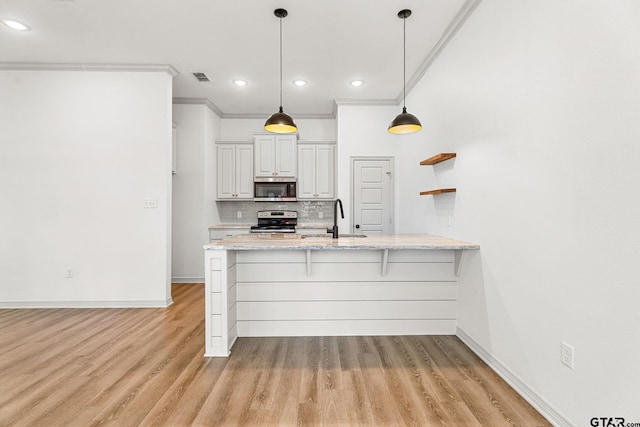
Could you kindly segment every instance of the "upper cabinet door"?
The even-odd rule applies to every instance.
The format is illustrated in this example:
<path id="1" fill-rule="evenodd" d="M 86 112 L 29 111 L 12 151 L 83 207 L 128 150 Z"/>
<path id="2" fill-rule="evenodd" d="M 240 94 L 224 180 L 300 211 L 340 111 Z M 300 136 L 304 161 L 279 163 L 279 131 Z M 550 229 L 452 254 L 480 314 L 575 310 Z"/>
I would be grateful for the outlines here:
<path id="1" fill-rule="evenodd" d="M 254 147 L 249 144 L 217 144 L 217 200 L 253 199 L 253 151 Z"/>
<path id="2" fill-rule="evenodd" d="M 316 166 L 315 170 L 316 188 L 316 193 L 320 199 L 333 199 L 335 196 L 335 145 L 318 145 L 316 148 Z"/>
<path id="3" fill-rule="evenodd" d="M 236 154 L 235 145 L 217 145 L 217 199 L 234 199 L 236 192 L 236 183 L 235 182 L 236 178 L 235 171 Z"/>
<path id="4" fill-rule="evenodd" d="M 254 138 L 255 169 L 255 177 L 268 177 L 275 176 L 275 164 L 276 140 L 275 136 L 269 135 L 259 135 Z"/>
<path id="5" fill-rule="evenodd" d="M 297 139 L 297 135 L 257 135 L 254 137 L 255 165 L 255 177 L 296 177 L 297 167 L 297 151 L 296 147 Z"/>
<path id="6" fill-rule="evenodd" d="M 318 197 L 316 191 L 316 182 L 315 178 L 316 170 L 316 147 L 312 145 L 300 145 L 298 148 L 299 173 L 297 185 L 297 195 L 298 199 L 315 199 Z"/>
<path id="7" fill-rule="evenodd" d="M 235 176 L 236 198 L 241 199 L 254 199 L 254 152 L 253 154 L 254 147 L 250 145 L 239 145 L 236 147 L 235 164 Z"/>
<path id="8" fill-rule="evenodd" d="M 298 180 L 298 199 L 303 200 L 330 200 L 335 198 L 335 146 L 331 144 L 305 144 L 298 146 L 299 175 Z"/>
<path id="9" fill-rule="evenodd" d="M 285 177 L 297 177 L 297 158 L 296 135 L 282 135 L 276 137 L 275 152 L 275 170 L 276 176 Z"/>

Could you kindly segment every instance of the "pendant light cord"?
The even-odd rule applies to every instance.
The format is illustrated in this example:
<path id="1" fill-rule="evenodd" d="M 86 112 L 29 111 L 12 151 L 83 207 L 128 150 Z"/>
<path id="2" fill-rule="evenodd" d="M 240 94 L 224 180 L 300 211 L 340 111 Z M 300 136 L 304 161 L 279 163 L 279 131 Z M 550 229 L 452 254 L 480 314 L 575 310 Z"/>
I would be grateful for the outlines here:
<path id="1" fill-rule="evenodd" d="M 403 17 L 403 109 L 407 108 L 406 107 L 406 17 L 407 16 Z"/>
<path id="2" fill-rule="evenodd" d="M 283 79 L 283 61 L 282 57 L 283 57 L 282 51 L 283 53 L 282 34 L 282 17 L 279 18 L 280 24 L 280 108 L 282 111 L 282 97 L 283 87 L 282 83 Z"/>

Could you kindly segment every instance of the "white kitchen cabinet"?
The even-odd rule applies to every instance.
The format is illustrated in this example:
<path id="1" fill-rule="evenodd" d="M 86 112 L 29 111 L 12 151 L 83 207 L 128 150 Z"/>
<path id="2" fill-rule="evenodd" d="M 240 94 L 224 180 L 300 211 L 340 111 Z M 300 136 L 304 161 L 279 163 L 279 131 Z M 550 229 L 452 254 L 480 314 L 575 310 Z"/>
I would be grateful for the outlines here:
<path id="1" fill-rule="evenodd" d="M 335 146 L 332 144 L 302 144 L 298 146 L 298 163 L 299 177 L 297 187 L 299 200 L 321 200 L 334 199 L 335 195 Z"/>
<path id="2" fill-rule="evenodd" d="M 254 140 L 255 164 L 255 177 L 271 177 L 275 176 L 284 177 L 296 177 L 297 161 L 296 143 L 297 135 L 255 135 Z"/>
<path id="3" fill-rule="evenodd" d="M 249 144 L 217 144 L 217 200 L 226 200 L 253 199 L 253 159 L 253 146 Z"/>

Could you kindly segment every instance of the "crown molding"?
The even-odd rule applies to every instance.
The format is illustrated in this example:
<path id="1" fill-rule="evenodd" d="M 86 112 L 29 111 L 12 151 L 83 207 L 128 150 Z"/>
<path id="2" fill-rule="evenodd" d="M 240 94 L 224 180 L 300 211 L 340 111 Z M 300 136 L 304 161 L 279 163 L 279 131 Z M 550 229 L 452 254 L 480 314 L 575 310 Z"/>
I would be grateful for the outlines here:
<path id="1" fill-rule="evenodd" d="M 13 62 L 0 62 L 0 70 L 33 71 L 102 71 L 125 72 L 165 72 L 172 77 L 178 76 L 179 72 L 173 66 L 165 64 L 111 64 L 89 63 L 47 63 Z"/>
<path id="2" fill-rule="evenodd" d="M 227 114 L 222 112 L 214 103 L 207 98 L 185 98 L 177 97 L 173 99 L 173 104 L 192 105 L 204 105 L 208 107 L 222 119 L 265 119 L 270 115 L 267 113 Z M 331 114 L 291 114 L 298 119 L 335 119 L 335 112 Z"/>
<path id="3" fill-rule="evenodd" d="M 332 114 L 334 118 L 337 117 L 337 110 L 339 106 L 370 106 L 397 106 L 401 105 L 397 100 L 389 99 L 335 99 L 333 105 L 333 110 Z"/>
<path id="4" fill-rule="evenodd" d="M 212 111 L 222 119 L 224 115 L 223 112 L 211 101 L 207 98 L 192 98 L 180 97 L 176 97 L 172 99 L 173 104 L 192 105 L 204 105 L 208 107 Z"/>
<path id="5" fill-rule="evenodd" d="M 401 105 L 394 99 L 336 99 L 335 104 L 339 106 L 396 106 Z"/>
<path id="6" fill-rule="evenodd" d="M 258 113 L 254 114 L 252 113 L 250 114 L 223 114 L 221 118 L 230 119 L 262 119 L 266 120 L 270 114 L 268 113 L 264 114 Z M 305 114 L 289 113 L 295 119 L 316 119 L 318 120 L 335 119 L 335 114 Z"/>
<path id="7" fill-rule="evenodd" d="M 458 12 L 449 25 L 445 30 L 440 38 L 433 47 L 425 59 L 407 83 L 405 88 L 407 96 L 422 78 L 426 72 L 454 37 L 483 0 L 466 0 Z M 402 105 L 403 101 L 403 91 L 396 98 L 397 105 Z"/>

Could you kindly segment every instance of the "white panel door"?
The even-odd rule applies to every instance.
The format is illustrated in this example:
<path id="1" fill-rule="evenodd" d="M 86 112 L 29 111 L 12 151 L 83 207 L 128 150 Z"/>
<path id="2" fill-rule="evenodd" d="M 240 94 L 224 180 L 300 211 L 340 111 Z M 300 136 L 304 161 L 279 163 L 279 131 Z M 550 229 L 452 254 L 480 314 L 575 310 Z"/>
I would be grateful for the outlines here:
<path id="1" fill-rule="evenodd" d="M 374 160 L 356 159 L 353 162 L 353 193 L 354 197 L 353 216 L 353 232 L 368 234 L 387 234 L 393 232 L 391 213 L 392 202 L 391 195 L 391 159 Z"/>

